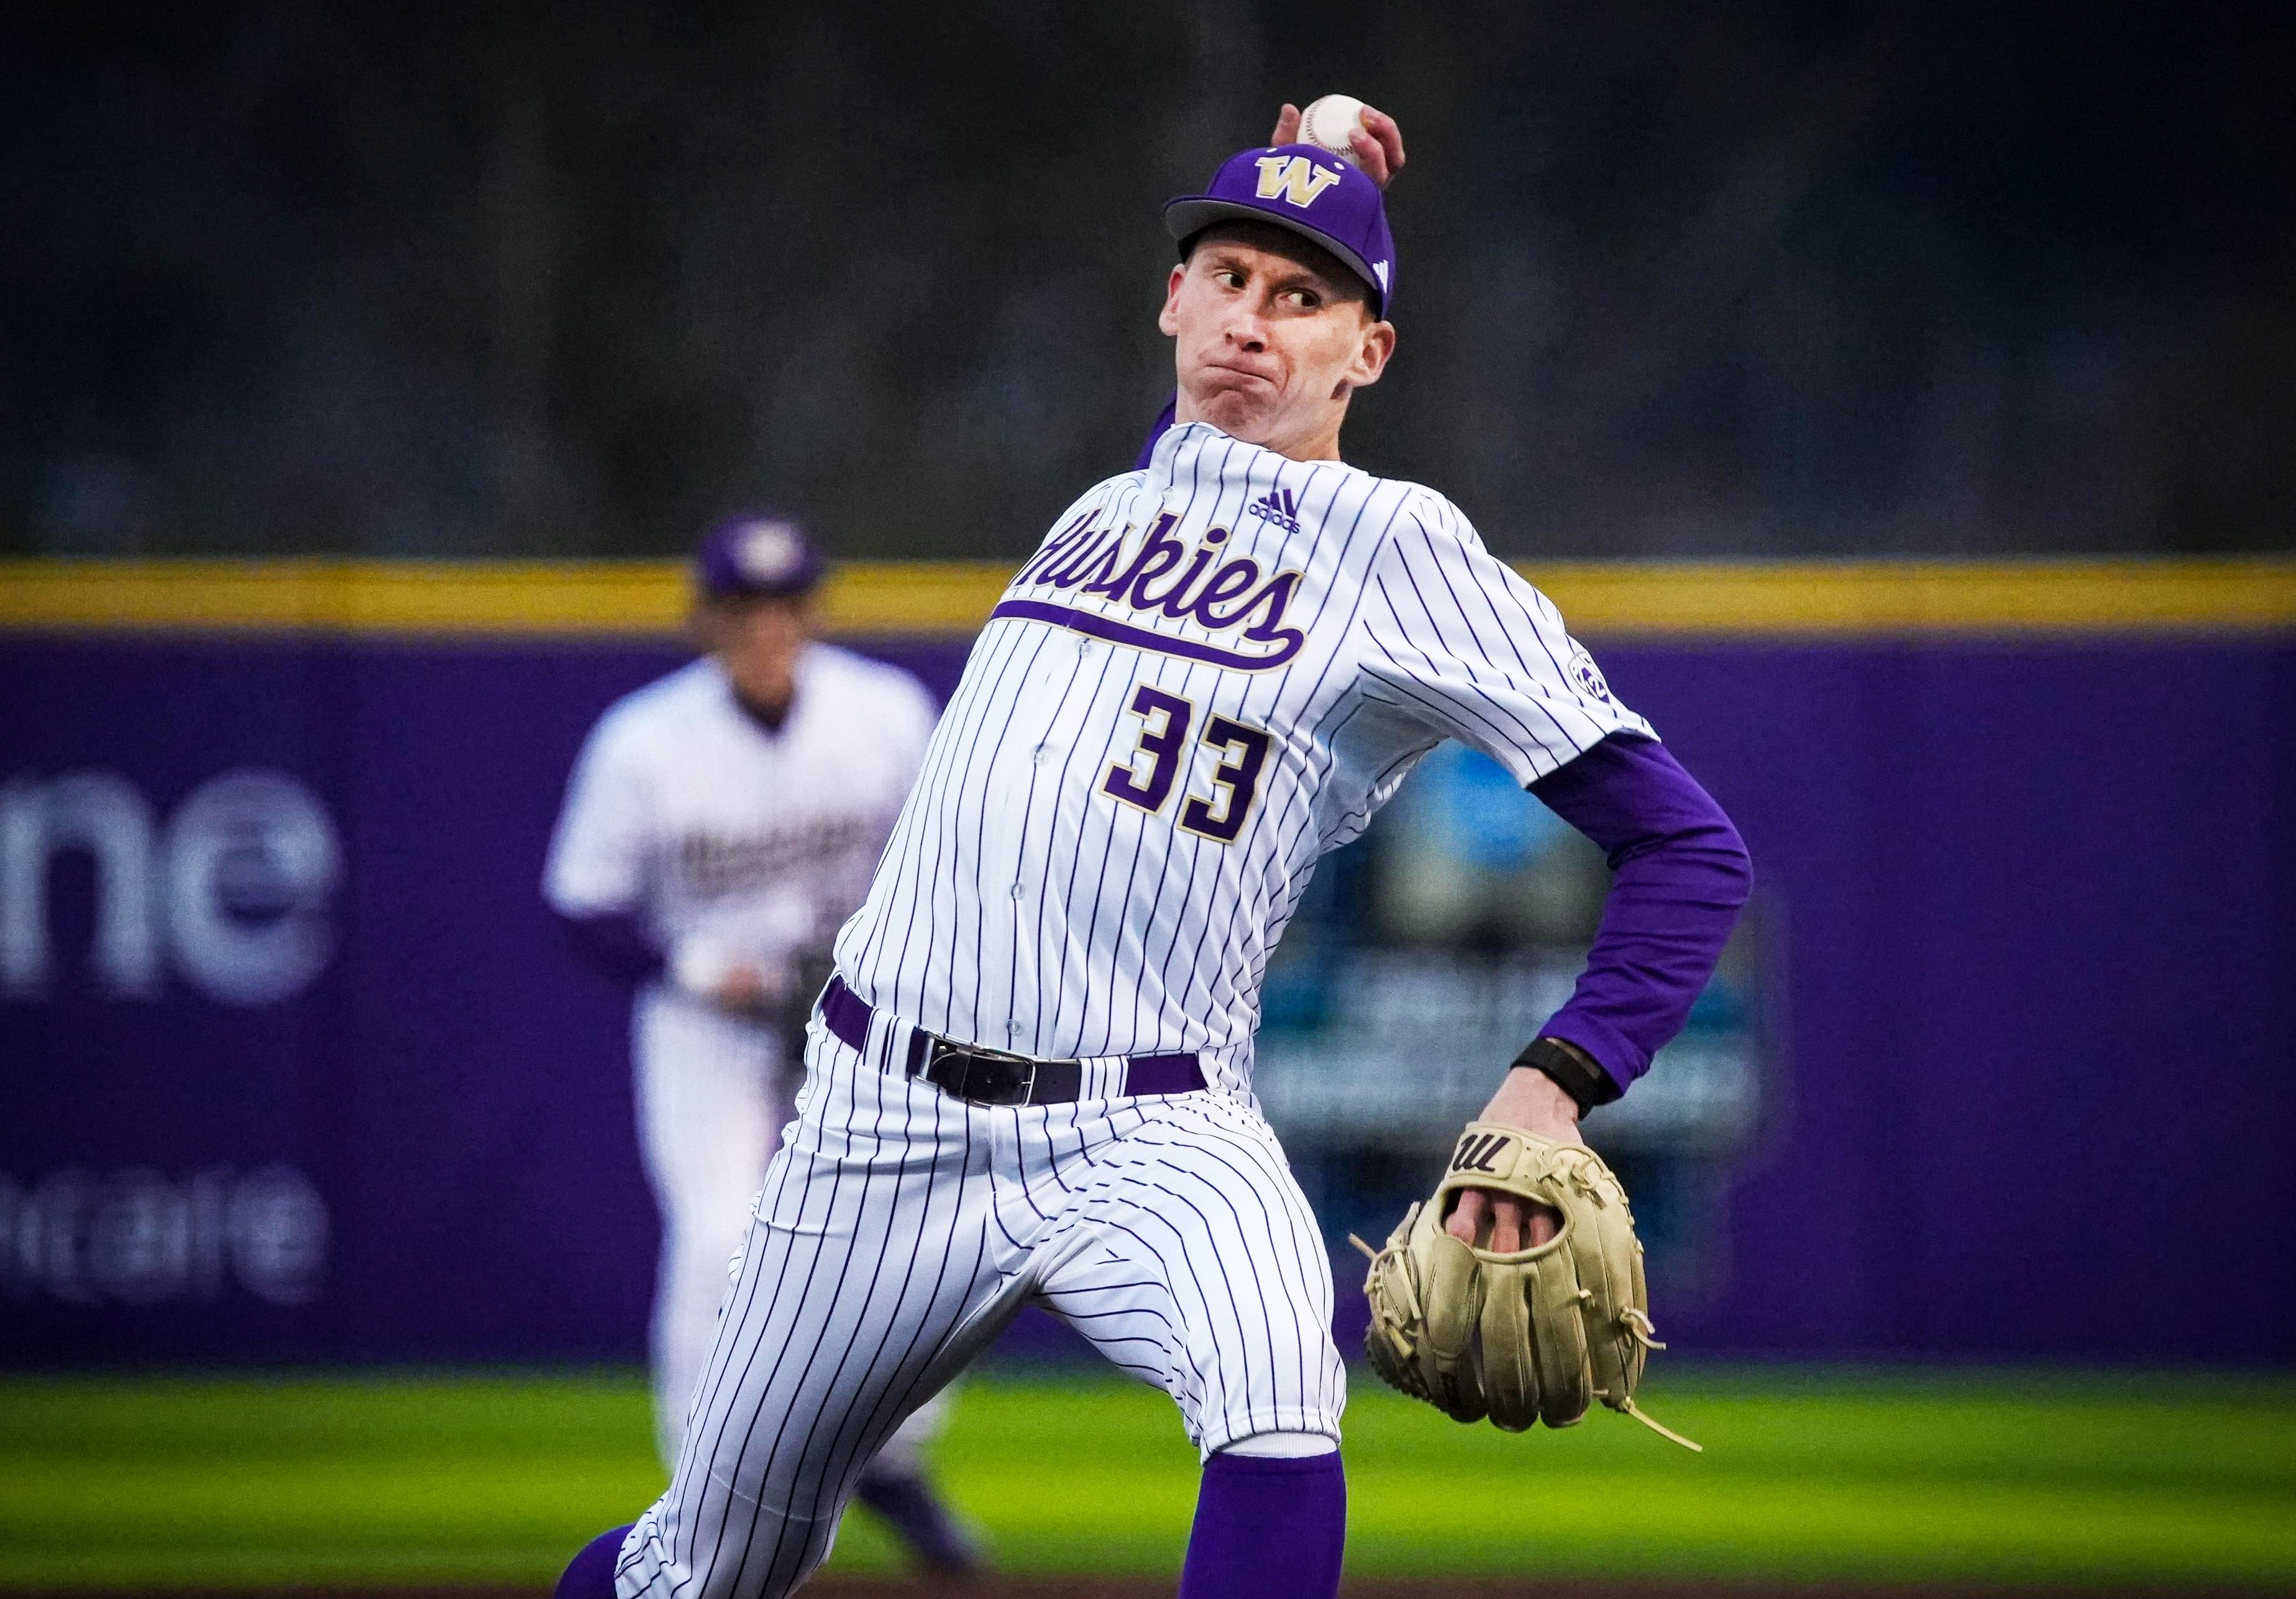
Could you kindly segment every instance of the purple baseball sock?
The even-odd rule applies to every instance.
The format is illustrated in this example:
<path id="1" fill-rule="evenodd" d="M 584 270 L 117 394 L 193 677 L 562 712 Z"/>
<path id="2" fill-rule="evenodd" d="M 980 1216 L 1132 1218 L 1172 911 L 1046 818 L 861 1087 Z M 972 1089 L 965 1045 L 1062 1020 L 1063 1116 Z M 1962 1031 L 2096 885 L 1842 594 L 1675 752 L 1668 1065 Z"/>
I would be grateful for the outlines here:
<path id="1" fill-rule="evenodd" d="M 1335 1452 L 1302 1458 L 1263 1458 L 1217 1453 L 1207 1463 L 1178 1592 L 1179 1599 L 1333 1599 L 1338 1591 L 1345 1536 L 1346 1495 L 1341 1456 Z"/>
<path id="2" fill-rule="evenodd" d="M 577 1554 L 559 1578 L 553 1599 L 615 1599 L 615 1570 L 624 1540 L 632 1528 L 627 1525 L 599 1535 Z"/>
<path id="3" fill-rule="evenodd" d="M 944 1577 L 973 1573 L 983 1564 L 980 1551 L 920 1472 L 887 1471 L 874 1462 L 857 1480 L 855 1496 L 871 1511 L 887 1521 L 926 1570 Z"/>

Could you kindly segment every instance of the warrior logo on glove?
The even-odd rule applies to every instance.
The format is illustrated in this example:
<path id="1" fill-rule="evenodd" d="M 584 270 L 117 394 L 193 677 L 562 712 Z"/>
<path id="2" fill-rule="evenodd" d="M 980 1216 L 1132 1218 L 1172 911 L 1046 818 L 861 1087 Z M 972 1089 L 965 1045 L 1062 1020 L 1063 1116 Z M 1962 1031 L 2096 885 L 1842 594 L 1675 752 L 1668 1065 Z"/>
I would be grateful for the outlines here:
<path id="1" fill-rule="evenodd" d="M 1659 1348 L 1649 1316 L 1642 1250 L 1622 1185 L 1595 1152 L 1513 1128 L 1478 1122 L 1467 1127 L 1432 1200 L 1412 1208 L 1380 1251 L 1355 1242 L 1373 1261 L 1364 1288 L 1373 1313 L 1365 1349 L 1374 1370 L 1389 1384 L 1468 1423 L 1488 1418 L 1506 1431 L 1573 1425 L 1597 1399 L 1692 1450 L 1701 1447 L 1641 1412 L 1633 1398 L 1649 1351 Z M 1504 1252 L 1464 1243 L 1446 1232 L 1442 1221 L 1455 1195 L 1467 1187 L 1505 1193 L 1560 1212 L 1556 1236 L 1530 1249 Z"/>

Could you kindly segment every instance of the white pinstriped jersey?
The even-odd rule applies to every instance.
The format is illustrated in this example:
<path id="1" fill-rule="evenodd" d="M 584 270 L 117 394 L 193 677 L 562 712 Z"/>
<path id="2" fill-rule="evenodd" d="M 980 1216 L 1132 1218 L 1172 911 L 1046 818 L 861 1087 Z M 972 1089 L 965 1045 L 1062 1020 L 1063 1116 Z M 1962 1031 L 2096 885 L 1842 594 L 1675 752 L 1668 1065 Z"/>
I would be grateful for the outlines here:
<path id="1" fill-rule="evenodd" d="M 1549 603 L 1486 554 L 1467 521 L 1439 495 L 1330 463 L 1296 463 L 1193 423 L 1168 432 L 1146 470 L 1108 480 L 1076 504 L 1012 582 L 975 646 L 860 909 L 838 937 L 839 970 L 879 1015 L 857 1046 L 816 1019 L 798 1122 L 767 1177 L 671 1485 L 623 1545 L 620 1592 L 699 1599 L 790 1592 L 822 1559 L 860 1462 L 1029 1301 L 1051 1308 L 1117 1364 L 1170 1392 L 1201 1452 L 1272 1432 L 1338 1439 L 1346 1380 L 1332 1336 L 1331 1265 L 1308 1204 L 1248 1089 L 1261 971 L 1321 854 L 1358 834 L 1418 758 L 1447 735 L 1466 739 L 1531 782 L 1613 731 L 1649 729 L 1614 700 Z M 914 1026 L 977 1045 L 1106 1067 L 1112 1055 L 1196 1052 L 1219 1094 L 1122 1095 L 1112 1070 L 1077 1101 L 1009 1107 L 971 1103 L 906 1073 Z"/>
<path id="2" fill-rule="evenodd" d="M 1198 422 L 1171 429 L 1144 470 L 1105 480 L 1072 505 L 1010 585 L 972 652 L 862 907 L 839 936 L 838 965 L 861 998 L 947 1037 L 1047 1059 L 1198 1051 L 1216 1080 L 1246 1090 L 1264 967 L 1321 855 L 1358 835 L 1420 757 L 1447 735 L 1472 743 L 1528 784 L 1615 731 L 1652 735 L 1647 723 L 1618 702 L 1549 600 L 1488 554 L 1462 512 L 1435 491 L 1332 462 L 1295 462 Z"/>
<path id="3" fill-rule="evenodd" d="M 790 715 L 777 733 L 768 734 L 739 707 L 721 664 L 706 656 L 625 697 L 601 717 L 578 760 L 554 840 L 544 888 L 548 901 L 565 914 L 635 913 L 672 956 L 692 940 L 774 970 L 799 951 L 819 948 L 857 901 L 914 775 L 935 715 L 929 695 L 906 672 L 817 643 L 800 654 Z"/>

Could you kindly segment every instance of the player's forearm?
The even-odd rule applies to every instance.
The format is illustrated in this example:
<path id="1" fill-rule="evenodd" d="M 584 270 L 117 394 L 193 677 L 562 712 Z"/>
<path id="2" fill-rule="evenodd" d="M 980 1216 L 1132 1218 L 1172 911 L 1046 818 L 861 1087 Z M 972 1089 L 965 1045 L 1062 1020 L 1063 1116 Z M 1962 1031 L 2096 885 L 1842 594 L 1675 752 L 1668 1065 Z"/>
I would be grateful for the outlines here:
<path id="1" fill-rule="evenodd" d="M 1655 741 L 1613 734 L 1530 788 L 1537 797 L 1603 849 L 1615 873 L 1587 965 L 1568 1004 L 1542 1029 L 1542 1035 L 1568 1041 L 1592 1057 L 1620 1093 L 1645 1070 L 1657 1050 L 1677 1034 L 1710 976 L 1751 887 L 1751 859 L 1735 829 L 1712 797 Z"/>
<path id="2" fill-rule="evenodd" d="M 651 980 L 661 972 L 665 958 L 636 916 L 625 913 L 573 914 L 554 911 L 568 941 L 586 964 L 614 980 L 634 986 Z"/>

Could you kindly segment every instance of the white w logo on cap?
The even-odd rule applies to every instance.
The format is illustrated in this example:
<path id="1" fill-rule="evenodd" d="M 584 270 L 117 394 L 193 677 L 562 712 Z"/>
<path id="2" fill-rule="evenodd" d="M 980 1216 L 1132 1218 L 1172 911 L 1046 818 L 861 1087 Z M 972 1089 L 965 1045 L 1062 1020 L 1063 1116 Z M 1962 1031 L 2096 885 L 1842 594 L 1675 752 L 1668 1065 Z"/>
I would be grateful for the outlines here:
<path id="1" fill-rule="evenodd" d="M 1258 158 L 1257 197 L 1263 200 L 1280 198 L 1302 209 L 1308 208 L 1321 193 L 1341 179 L 1340 171 L 1321 168 L 1306 156 L 1273 154 Z"/>

